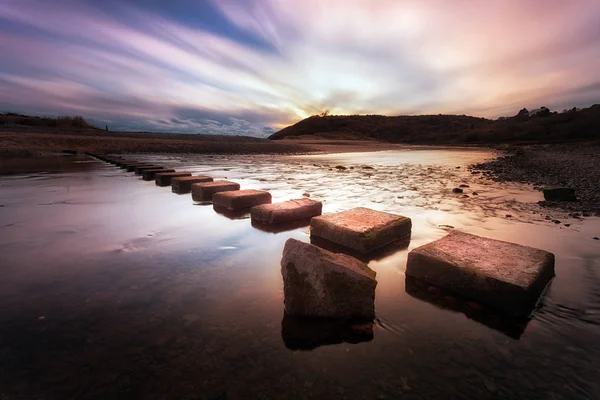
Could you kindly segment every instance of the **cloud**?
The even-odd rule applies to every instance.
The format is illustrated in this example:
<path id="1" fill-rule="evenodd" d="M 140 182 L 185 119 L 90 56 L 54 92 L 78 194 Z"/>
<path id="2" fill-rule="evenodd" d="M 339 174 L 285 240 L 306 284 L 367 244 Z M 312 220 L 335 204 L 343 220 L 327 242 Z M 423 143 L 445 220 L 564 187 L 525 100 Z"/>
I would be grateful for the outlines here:
<path id="1" fill-rule="evenodd" d="M 332 113 L 462 113 L 493 117 L 544 104 L 564 108 L 598 102 L 597 84 L 600 80 L 600 6 L 596 1 L 582 0 L 578 3 L 510 0 L 502 2 L 443 1 L 347 0 L 341 7 L 338 1 L 249 0 L 209 1 L 174 0 L 168 9 L 163 1 L 137 0 L 128 3 L 81 1 L 4 0 L 0 7 L 0 109 L 37 113 L 80 114 L 102 123 L 112 123 L 123 129 L 132 129 L 261 135 L 328 108 Z"/>

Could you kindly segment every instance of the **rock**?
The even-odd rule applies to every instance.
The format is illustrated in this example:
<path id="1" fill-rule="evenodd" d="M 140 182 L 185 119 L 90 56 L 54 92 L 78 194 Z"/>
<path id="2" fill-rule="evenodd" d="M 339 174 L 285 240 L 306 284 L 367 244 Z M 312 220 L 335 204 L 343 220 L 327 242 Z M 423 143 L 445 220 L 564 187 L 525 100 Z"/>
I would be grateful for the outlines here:
<path id="1" fill-rule="evenodd" d="M 134 171 L 136 175 L 141 175 L 144 170 L 155 169 L 159 169 L 163 168 L 161 166 L 151 165 L 144 165 L 140 166 L 136 166 L 134 170 Z"/>
<path id="2" fill-rule="evenodd" d="M 469 188 L 470 186 L 466 184 L 463 184 L 459 185 L 459 188 Z"/>
<path id="3" fill-rule="evenodd" d="M 360 207 L 345 211 L 312 218 L 311 223 L 311 235 L 319 237 L 356 251 L 362 254 L 366 254 L 391 243 L 410 237 L 412 225 L 411 219 L 397 215 Z"/>
<path id="4" fill-rule="evenodd" d="M 178 177 L 191 176 L 191 172 L 159 172 L 155 174 L 155 181 L 156 185 L 161 186 L 167 186 L 171 185 L 171 182 L 172 178 Z"/>
<path id="5" fill-rule="evenodd" d="M 304 197 L 308 197 L 306 198 L 310 197 L 310 193 L 306 192 L 305 193 L 304 192 L 302 196 Z"/>
<path id="6" fill-rule="evenodd" d="M 125 168 L 127 172 L 132 172 L 136 171 L 137 168 L 144 167 L 155 167 L 155 166 L 148 164 L 141 164 L 137 163 L 139 164 L 130 164 Z"/>
<path id="7" fill-rule="evenodd" d="M 544 199 L 547 201 L 577 201 L 575 194 L 575 190 L 571 188 L 543 188 Z"/>
<path id="8" fill-rule="evenodd" d="M 459 188 L 453 188 L 452 191 L 454 193 L 458 193 L 456 194 L 463 193 L 463 189 Z"/>
<path id="9" fill-rule="evenodd" d="M 213 195 L 220 192 L 233 191 L 240 189 L 240 185 L 234 182 L 223 180 L 218 181 L 202 183 L 196 183 L 191 186 L 192 197 L 194 201 L 212 201 Z"/>
<path id="10" fill-rule="evenodd" d="M 219 192 L 213 195 L 213 206 L 233 211 L 251 208 L 258 205 L 271 203 L 272 199 L 271 195 L 268 191 L 254 190 L 238 190 L 234 191 Z"/>
<path id="11" fill-rule="evenodd" d="M 426 281 L 477 301 L 491 305 L 499 309 L 521 315 L 529 315 L 554 274 L 554 254 L 542 250 L 455 231 L 443 238 L 412 250 L 408 256 L 406 274 Z"/>
<path id="12" fill-rule="evenodd" d="M 365 165 L 366 166 L 362 166 L 361 168 L 367 170 L 374 170 L 374 167 Z"/>
<path id="13" fill-rule="evenodd" d="M 559 220 L 555 220 L 557 219 L 551 221 L 556 224 L 560 224 L 562 222 Z"/>
<path id="14" fill-rule="evenodd" d="M 565 223 L 564 225 L 565 227 L 569 227 L 572 225 L 568 223 Z"/>
<path id="15" fill-rule="evenodd" d="M 476 196 L 479 195 L 478 192 L 474 192 L 476 191 L 472 192 L 472 195 Z"/>
<path id="16" fill-rule="evenodd" d="M 600 238 L 598 237 L 593 237 L 594 240 L 600 240 Z"/>
<path id="17" fill-rule="evenodd" d="M 175 172 L 175 170 L 173 169 L 159 168 L 160 169 L 156 169 L 146 170 L 142 171 L 142 179 L 146 181 L 150 181 L 155 179 L 155 175 L 158 173 L 163 172 Z"/>
<path id="18" fill-rule="evenodd" d="M 340 171 L 346 170 L 347 169 L 346 167 L 341 165 L 337 165 L 335 168 Z"/>
<path id="19" fill-rule="evenodd" d="M 466 194 L 464 194 L 460 197 L 463 198 L 469 198 L 470 196 Z"/>
<path id="20" fill-rule="evenodd" d="M 309 218 L 321 215 L 322 211 L 322 202 L 311 200 L 307 198 L 301 199 L 291 200 L 280 203 L 270 204 L 265 204 L 252 207 L 251 212 L 252 221 L 270 224 L 290 222 Z"/>
<path id="21" fill-rule="evenodd" d="M 371 319 L 375 317 L 374 303 L 375 289 L 377 283 L 375 279 L 376 273 L 361 261 L 347 255 L 334 253 L 321 249 L 316 246 L 293 239 L 288 239 L 285 245 L 281 262 L 282 273 L 284 285 L 284 300 L 285 312 L 292 316 L 302 316 L 347 319 L 358 318 Z"/>
<path id="22" fill-rule="evenodd" d="M 212 182 L 213 178 L 206 176 L 186 176 L 184 177 L 176 177 L 171 180 L 172 191 L 178 193 L 190 193 L 192 184 L 196 183 L 207 182 Z"/>

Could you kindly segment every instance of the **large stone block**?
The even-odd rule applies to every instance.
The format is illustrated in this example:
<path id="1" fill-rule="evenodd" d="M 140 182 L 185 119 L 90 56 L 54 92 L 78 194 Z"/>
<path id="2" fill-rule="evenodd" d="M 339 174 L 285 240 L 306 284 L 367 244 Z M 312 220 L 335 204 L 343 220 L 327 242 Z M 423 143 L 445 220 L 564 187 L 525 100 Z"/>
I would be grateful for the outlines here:
<path id="1" fill-rule="evenodd" d="M 322 212 L 322 203 L 318 201 L 303 198 L 272 204 L 267 204 L 255 206 L 251 210 L 251 217 L 253 222 L 268 224 L 276 224 L 289 222 L 306 219 L 320 215 Z"/>
<path id="2" fill-rule="evenodd" d="M 198 201 L 212 201 L 213 195 L 220 192 L 233 191 L 241 189 L 238 183 L 222 180 L 218 181 L 192 184 L 191 192 L 193 200 Z"/>
<path id="3" fill-rule="evenodd" d="M 137 168 L 144 167 L 153 167 L 153 165 L 149 164 L 131 164 L 127 166 L 126 169 L 129 172 L 135 172 Z"/>
<path id="4" fill-rule="evenodd" d="M 254 190 L 238 190 L 234 191 L 230 191 L 220 192 L 213 195 L 213 206 L 233 211 L 237 210 L 248 209 L 257 205 L 270 203 L 272 199 L 271 195 L 268 191 Z"/>
<path id="5" fill-rule="evenodd" d="M 408 256 L 406 274 L 429 282 L 459 294 L 514 314 L 528 315 L 535 306 L 539 298 L 554 275 L 554 255 L 546 251 L 516 244 L 454 231 L 443 238 L 412 250 Z"/>
<path id="6" fill-rule="evenodd" d="M 313 245 L 293 239 L 288 239 L 284 248 L 281 264 L 284 286 L 284 303 L 286 313 L 293 316 L 305 316 L 344 319 L 372 319 L 375 315 L 374 304 L 375 290 L 377 283 L 375 279 L 376 273 L 361 261 L 345 254 L 338 254 L 327 251 Z"/>
<path id="7" fill-rule="evenodd" d="M 394 242 L 410 237 L 412 225 L 411 219 L 406 217 L 360 207 L 337 213 L 328 214 L 312 218 L 311 223 L 311 236 L 317 236 L 356 251 L 362 254 L 366 254 Z"/>
<path id="8" fill-rule="evenodd" d="M 142 166 L 136 166 L 134 170 L 136 175 L 142 175 L 142 173 L 144 170 L 155 169 L 160 169 L 163 167 L 156 165 L 144 165 Z"/>
<path id="9" fill-rule="evenodd" d="M 170 169 L 164 168 L 160 167 L 162 168 L 159 168 L 147 170 L 142 171 L 142 179 L 146 181 L 150 181 L 155 180 L 155 175 L 158 173 L 175 172 L 175 170 L 174 169 Z"/>
<path id="10" fill-rule="evenodd" d="M 171 180 L 172 191 L 179 193 L 190 193 L 192 184 L 197 183 L 208 182 L 212 182 L 213 178 L 206 176 L 188 176 L 186 177 L 176 177 Z"/>
<path id="11" fill-rule="evenodd" d="M 171 185 L 171 181 L 173 178 L 180 177 L 191 176 L 191 172 L 159 172 L 155 174 L 155 182 L 157 186 L 169 186 Z"/>

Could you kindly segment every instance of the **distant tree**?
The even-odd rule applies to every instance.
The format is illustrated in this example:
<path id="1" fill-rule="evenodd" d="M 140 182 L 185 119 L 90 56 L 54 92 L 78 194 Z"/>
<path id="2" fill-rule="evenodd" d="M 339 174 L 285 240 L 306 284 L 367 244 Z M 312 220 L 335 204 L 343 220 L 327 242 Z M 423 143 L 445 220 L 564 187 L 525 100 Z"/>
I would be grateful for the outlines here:
<path id="1" fill-rule="evenodd" d="M 320 117 L 324 117 L 329 115 L 330 114 L 330 110 L 326 110 L 319 114 Z"/>
<path id="2" fill-rule="evenodd" d="M 528 108 L 522 108 L 517 115 L 517 117 L 528 117 L 530 115 L 528 110 L 526 109 Z"/>
<path id="3" fill-rule="evenodd" d="M 547 107 L 543 106 L 536 112 L 536 114 L 535 115 L 544 117 L 550 115 L 550 111 Z"/>

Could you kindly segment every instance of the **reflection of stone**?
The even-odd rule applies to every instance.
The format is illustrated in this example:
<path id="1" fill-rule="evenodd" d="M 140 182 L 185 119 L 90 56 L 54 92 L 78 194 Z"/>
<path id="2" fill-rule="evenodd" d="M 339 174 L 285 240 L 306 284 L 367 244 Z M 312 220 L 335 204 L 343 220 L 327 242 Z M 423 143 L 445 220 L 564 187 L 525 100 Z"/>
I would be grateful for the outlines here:
<path id="1" fill-rule="evenodd" d="M 306 219 L 320 215 L 322 212 L 322 202 L 311 200 L 307 198 L 301 199 L 295 199 L 273 204 L 266 204 L 253 207 L 251 211 L 252 220 L 256 222 L 267 224 L 276 224 Z"/>
<path id="2" fill-rule="evenodd" d="M 161 186 L 170 186 L 171 184 L 171 180 L 176 177 L 192 176 L 190 172 L 159 172 L 155 174 L 155 181 L 156 185 Z"/>
<path id="3" fill-rule="evenodd" d="M 155 175 L 158 173 L 169 172 L 176 172 L 174 171 L 176 170 L 172 169 L 158 168 L 160 169 L 144 170 L 142 173 L 142 179 L 146 181 L 151 181 L 155 179 Z"/>
<path id="4" fill-rule="evenodd" d="M 371 341 L 373 338 L 373 320 L 361 321 L 355 321 L 305 317 L 296 317 L 285 314 L 282 321 L 282 337 L 287 348 L 294 350 L 312 350 L 320 346 L 344 343 L 350 343 L 354 344 Z"/>
<path id="5" fill-rule="evenodd" d="M 284 302 L 286 313 L 295 316 L 305 316 L 331 318 L 363 318 L 372 319 L 375 315 L 374 306 L 375 288 L 378 283 L 375 279 L 376 273 L 364 263 L 357 259 L 344 254 L 336 254 L 307 243 L 292 239 L 288 239 L 285 245 L 281 262 L 284 285 Z"/>
<path id="6" fill-rule="evenodd" d="M 224 208 L 230 210 L 236 210 L 249 209 L 254 206 L 262 204 L 270 203 L 272 198 L 270 193 L 266 191 L 256 190 L 238 190 L 234 191 L 219 192 L 213 195 L 213 204 L 217 207 Z"/>
<path id="7" fill-rule="evenodd" d="M 359 207 L 347 211 L 325 215 L 313 218 L 311 222 L 311 234 L 365 254 L 392 243 L 410 236 L 412 224 L 410 218 L 392 214 Z"/>
<path id="8" fill-rule="evenodd" d="M 375 260 L 381 260 L 403 250 L 407 249 L 410 243 L 410 237 L 389 244 L 366 254 L 363 254 L 357 251 L 322 238 L 315 236 L 310 236 L 310 243 L 326 250 L 336 253 L 343 253 L 356 258 L 366 263 Z"/>
<path id="9" fill-rule="evenodd" d="M 191 187 L 193 183 L 209 182 L 213 181 L 213 178 L 206 176 L 187 176 L 185 177 L 176 177 L 171 180 L 172 191 L 178 193 L 188 193 L 191 191 Z"/>
<path id="10" fill-rule="evenodd" d="M 238 183 L 222 180 L 218 181 L 192 184 L 191 190 L 193 200 L 202 202 L 205 201 L 212 201 L 213 195 L 220 192 L 240 190 L 240 186 Z"/>
<path id="11" fill-rule="evenodd" d="M 234 210 L 230 210 L 213 204 L 213 208 L 216 213 L 226 217 L 227 218 L 233 220 L 246 219 L 250 219 L 250 209 Z"/>
<path id="12" fill-rule="evenodd" d="M 432 286 L 427 282 L 410 276 L 406 276 L 405 285 L 405 291 L 411 296 L 440 308 L 462 313 L 468 318 L 483 324 L 493 329 L 503 333 L 512 338 L 519 339 L 523 333 L 530 319 L 527 317 L 514 316 L 493 308 L 480 306 L 467 298 L 462 297 L 438 287 Z"/>
<path id="13" fill-rule="evenodd" d="M 251 225 L 255 228 L 262 231 L 270 233 L 279 233 L 293 230 L 310 226 L 310 219 L 305 219 L 303 220 L 299 220 L 286 223 L 270 224 L 266 224 L 258 222 L 254 220 L 251 221 Z"/>
<path id="14" fill-rule="evenodd" d="M 512 313 L 528 316 L 549 282 L 554 275 L 554 255 L 546 251 L 501 241 L 476 236 L 453 230 L 449 235 L 441 239 L 415 249 L 409 253 L 406 274 L 432 283 L 473 299 Z"/>

